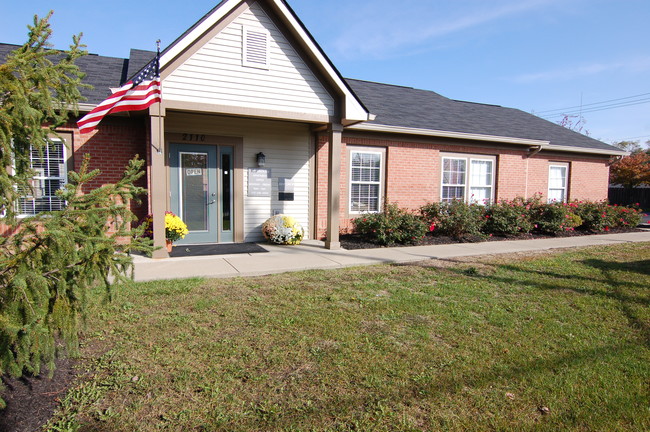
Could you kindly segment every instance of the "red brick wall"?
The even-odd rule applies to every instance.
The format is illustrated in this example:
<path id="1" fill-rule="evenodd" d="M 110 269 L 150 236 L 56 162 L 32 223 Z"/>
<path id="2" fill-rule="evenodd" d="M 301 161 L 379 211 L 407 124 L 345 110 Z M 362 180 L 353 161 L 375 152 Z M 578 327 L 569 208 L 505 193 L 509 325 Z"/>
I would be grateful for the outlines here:
<path id="1" fill-rule="evenodd" d="M 341 153 L 341 204 L 340 221 L 341 233 L 352 229 L 351 220 L 355 215 L 348 215 L 348 181 L 349 171 L 347 146 L 366 146 L 386 149 L 385 200 L 405 208 L 416 209 L 426 203 L 440 201 L 440 187 L 441 153 L 446 152 L 496 156 L 496 200 L 532 196 L 538 192 L 546 200 L 548 185 L 548 167 L 550 162 L 570 162 L 569 200 L 605 200 L 607 196 L 609 170 L 606 158 L 578 158 L 547 156 L 540 154 L 528 158 L 528 149 L 487 148 L 469 144 L 453 144 L 448 141 L 415 141 L 372 138 L 344 135 Z M 317 140 L 316 157 L 317 199 L 315 237 L 322 238 L 326 237 L 327 215 L 327 188 L 328 148 L 327 135 L 323 134 Z"/>
<path id="2" fill-rule="evenodd" d="M 58 129 L 59 132 L 72 134 L 72 143 L 66 143 L 72 146 L 74 171 L 80 168 L 85 154 L 91 154 L 90 169 L 98 169 L 102 172 L 88 185 L 87 190 L 106 184 L 115 182 L 120 179 L 129 160 L 137 154 L 142 158 L 146 158 L 147 146 L 147 137 L 144 117 L 137 118 L 117 117 L 108 117 L 103 119 L 96 130 L 87 134 L 80 134 L 74 121 Z M 131 210 L 139 217 L 146 216 L 148 211 L 147 197 L 145 196 L 141 205 L 131 202 Z M 146 187 L 148 182 L 145 175 L 139 181 L 139 186 Z M 0 236 L 6 232 L 6 226 L 0 225 Z"/>
<path id="3" fill-rule="evenodd" d="M 137 155 L 142 159 L 147 159 L 147 134 L 145 117 L 128 118 L 118 117 L 105 117 L 96 130 L 83 135 L 79 134 L 78 129 L 73 129 L 74 162 L 75 170 L 80 168 L 84 155 L 88 153 L 91 157 L 90 164 L 90 169 L 99 169 L 101 173 L 88 185 L 88 189 L 98 187 L 102 185 L 118 181 L 122 176 L 129 161 Z M 141 204 L 131 202 L 131 210 L 140 218 L 146 216 L 148 212 L 148 204 L 147 197 L 143 195 Z M 147 188 L 147 176 L 145 175 L 138 181 L 137 185 Z"/>
<path id="4" fill-rule="evenodd" d="M 539 192 L 546 201 L 548 190 L 548 176 L 549 166 L 555 162 L 569 164 L 569 174 L 568 197 L 569 201 L 576 200 L 603 201 L 607 199 L 609 178 L 609 167 L 606 159 L 586 158 L 574 158 L 538 155 L 530 159 L 529 178 L 529 196 Z"/>

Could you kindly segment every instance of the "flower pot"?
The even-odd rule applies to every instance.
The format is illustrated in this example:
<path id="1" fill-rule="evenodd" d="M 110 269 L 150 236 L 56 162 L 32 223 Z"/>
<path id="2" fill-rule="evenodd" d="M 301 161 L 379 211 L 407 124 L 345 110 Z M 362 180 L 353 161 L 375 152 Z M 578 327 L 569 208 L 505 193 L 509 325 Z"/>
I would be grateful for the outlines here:
<path id="1" fill-rule="evenodd" d="M 171 240 L 166 240 L 166 249 L 168 253 L 172 253 L 173 243 Z"/>

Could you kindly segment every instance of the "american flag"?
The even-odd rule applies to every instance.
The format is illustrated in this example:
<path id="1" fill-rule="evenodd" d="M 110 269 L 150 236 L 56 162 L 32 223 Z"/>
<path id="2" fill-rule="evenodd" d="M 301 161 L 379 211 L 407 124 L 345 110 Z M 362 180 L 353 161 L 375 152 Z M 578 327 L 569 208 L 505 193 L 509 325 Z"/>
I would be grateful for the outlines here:
<path id="1" fill-rule="evenodd" d="M 118 89 L 113 91 L 112 95 L 102 102 L 86 115 L 77 122 L 81 134 L 93 131 L 106 114 L 111 113 L 142 110 L 157 102 L 161 102 L 161 86 L 159 72 L 159 53 L 155 58 L 148 64 L 131 80 Z"/>

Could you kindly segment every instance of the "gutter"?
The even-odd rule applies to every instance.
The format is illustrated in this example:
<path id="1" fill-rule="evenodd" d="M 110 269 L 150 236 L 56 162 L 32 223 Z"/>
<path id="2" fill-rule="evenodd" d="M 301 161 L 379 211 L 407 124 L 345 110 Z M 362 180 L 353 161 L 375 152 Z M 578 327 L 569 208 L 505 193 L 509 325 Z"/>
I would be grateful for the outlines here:
<path id="1" fill-rule="evenodd" d="M 568 152 L 581 153 L 598 154 L 602 155 L 619 156 L 627 156 L 631 153 L 623 150 L 611 150 L 592 148 L 584 148 L 568 146 L 556 145 L 550 145 L 546 147 L 543 150 L 552 151 Z"/>
<path id="2" fill-rule="evenodd" d="M 623 158 L 623 155 L 616 155 L 611 158 L 612 159 L 608 162 L 607 166 L 610 166 L 619 161 Z"/>
<path id="3" fill-rule="evenodd" d="M 501 136 L 437 130 L 405 127 L 377 124 L 357 124 L 345 128 L 351 130 L 391 133 L 436 137 L 463 139 L 480 141 L 504 143 L 524 145 L 530 146 L 531 153 L 527 156 L 530 158 L 541 151 L 552 151 L 617 156 L 626 156 L 631 153 L 621 150 L 612 150 L 593 148 L 587 148 L 550 144 L 551 141 Z"/>
<path id="4" fill-rule="evenodd" d="M 97 104 L 82 103 L 78 103 L 78 110 L 80 113 L 83 112 L 89 112 L 97 106 Z"/>
<path id="5" fill-rule="evenodd" d="M 544 147 L 549 144 L 549 141 L 529 139 L 508 137 L 468 133 L 436 130 L 404 127 L 376 124 L 361 124 L 348 127 L 345 129 L 354 130 L 380 132 L 405 134 L 451 138 L 507 143 L 534 146 L 540 146 Z"/>
<path id="6" fill-rule="evenodd" d="M 538 153 L 543 149 L 543 145 L 538 145 L 540 146 L 534 146 L 529 148 L 529 152 L 530 152 L 526 157 L 526 158 L 530 158 L 534 156 Z"/>

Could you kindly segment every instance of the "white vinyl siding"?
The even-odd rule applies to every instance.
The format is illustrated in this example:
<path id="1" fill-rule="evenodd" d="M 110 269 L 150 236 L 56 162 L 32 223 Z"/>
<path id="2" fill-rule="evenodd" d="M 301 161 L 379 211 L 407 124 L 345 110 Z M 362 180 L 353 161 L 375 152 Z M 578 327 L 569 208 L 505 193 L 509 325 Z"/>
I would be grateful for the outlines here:
<path id="1" fill-rule="evenodd" d="M 472 203 L 487 204 L 493 200 L 494 196 L 494 175 L 495 159 L 478 156 L 457 156 L 446 156 L 442 158 L 441 202 L 450 202 L 456 200 Z"/>
<path id="2" fill-rule="evenodd" d="M 378 152 L 354 150 L 350 152 L 350 194 L 349 213 L 379 212 L 382 207 L 381 197 L 382 183 L 382 153 Z"/>
<path id="3" fill-rule="evenodd" d="M 50 145 L 45 146 L 40 150 L 33 148 L 30 151 L 30 166 L 36 173 L 32 181 L 32 190 L 24 193 L 22 197 L 18 199 L 17 211 L 21 217 L 30 216 L 42 212 L 61 210 L 64 207 L 65 203 L 62 199 L 56 196 L 56 191 L 63 188 L 67 181 L 66 156 L 66 147 L 63 141 L 57 139 L 53 139 Z"/>
<path id="4" fill-rule="evenodd" d="M 234 197 L 235 200 L 244 198 L 244 242 L 264 241 L 260 226 L 276 212 L 292 216 L 304 227 L 306 238 L 310 231 L 310 172 L 309 168 L 311 137 L 309 125 L 290 122 L 209 116 L 203 116 L 179 113 L 166 118 L 165 125 L 168 133 L 183 133 L 189 131 L 196 133 L 238 137 L 243 137 L 243 197 Z M 247 196 L 248 184 L 248 168 L 258 168 L 255 155 L 262 151 L 266 156 L 265 169 L 271 170 L 272 182 L 271 197 L 251 197 Z M 278 181 L 280 177 L 294 180 L 294 201 L 279 201 Z"/>
<path id="5" fill-rule="evenodd" d="M 566 202 L 567 198 L 568 164 L 556 164 L 554 165 L 549 165 L 548 196 L 548 202 Z"/>
<path id="6" fill-rule="evenodd" d="M 226 106 L 287 112 L 294 112 L 298 115 L 318 115 L 331 116 L 335 114 L 334 100 L 293 47 L 258 4 L 253 4 L 250 8 L 237 17 L 223 30 L 163 80 L 164 99 L 169 100 Z M 266 39 L 268 54 L 265 67 L 261 65 L 263 55 L 246 59 L 244 35 L 247 28 L 269 35 Z M 256 59 L 258 67 L 246 67 L 254 64 Z M 259 43 L 257 54 L 261 54 Z"/>

